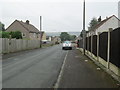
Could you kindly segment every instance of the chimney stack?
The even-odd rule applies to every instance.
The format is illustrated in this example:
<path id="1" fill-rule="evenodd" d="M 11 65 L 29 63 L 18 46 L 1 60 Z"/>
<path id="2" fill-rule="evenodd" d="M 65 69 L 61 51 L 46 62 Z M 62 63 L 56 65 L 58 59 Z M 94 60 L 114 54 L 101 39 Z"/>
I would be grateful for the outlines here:
<path id="1" fill-rule="evenodd" d="M 29 24 L 29 20 L 26 20 L 26 24 Z"/>
<path id="2" fill-rule="evenodd" d="M 106 18 L 107 19 L 108 19 L 107 15 Z"/>
<path id="3" fill-rule="evenodd" d="M 98 22 L 101 22 L 102 18 L 101 20 L 101 15 L 98 19 Z"/>

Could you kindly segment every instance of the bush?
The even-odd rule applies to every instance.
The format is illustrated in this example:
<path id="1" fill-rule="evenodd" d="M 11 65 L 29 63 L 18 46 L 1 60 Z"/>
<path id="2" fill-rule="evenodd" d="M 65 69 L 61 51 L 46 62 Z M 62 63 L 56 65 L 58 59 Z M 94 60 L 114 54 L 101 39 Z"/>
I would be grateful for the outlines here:
<path id="1" fill-rule="evenodd" d="M 12 32 L 7 32 L 1 31 L 0 34 L 0 39 L 1 37 L 4 38 L 11 38 L 22 39 L 22 35 L 20 31 L 14 31 L 16 32 L 10 31 Z"/>
<path id="2" fill-rule="evenodd" d="M 10 32 L 9 35 L 11 35 L 11 38 L 22 39 L 22 35 L 20 31 L 16 31 L 14 32 Z"/>
<path id="3" fill-rule="evenodd" d="M 0 38 L 2 38 L 2 31 L 0 31 Z"/>
<path id="4" fill-rule="evenodd" d="M 9 32 L 7 32 L 1 31 L 0 34 L 0 39 L 1 37 L 4 38 L 9 38 Z"/>

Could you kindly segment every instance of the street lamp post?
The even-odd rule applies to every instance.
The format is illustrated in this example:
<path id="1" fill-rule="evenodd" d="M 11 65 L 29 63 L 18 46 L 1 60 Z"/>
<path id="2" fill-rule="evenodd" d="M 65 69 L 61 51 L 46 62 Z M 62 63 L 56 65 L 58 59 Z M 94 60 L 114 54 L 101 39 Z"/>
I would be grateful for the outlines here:
<path id="1" fill-rule="evenodd" d="M 85 56 L 85 33 L 86 35 L 85 26 L 85 0 L 84 0 L 83 5 L 83 53 Z"/>
<path id="2" fill-rule="evenodd" d="M 42 16 L 40 16 L 40 48 L 42 48 Z"/>

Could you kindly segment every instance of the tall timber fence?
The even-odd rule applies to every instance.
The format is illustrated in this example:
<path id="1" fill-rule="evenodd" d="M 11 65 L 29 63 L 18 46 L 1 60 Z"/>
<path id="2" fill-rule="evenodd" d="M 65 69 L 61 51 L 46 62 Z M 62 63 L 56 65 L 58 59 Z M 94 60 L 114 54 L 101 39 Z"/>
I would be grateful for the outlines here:
<path id="1" fill-rule="evenodd" d="M 92 52 L 96 57 L 97 55 L 97 35 L 95 35 L 93 36 L 92 45 Z"/>
<path id="2" fill-rule="evenodd" d="M 0 38 L 0 43 L 2 46 L 0 49 L 0 53 L 8 53 L 20 51 L 25 50 L 39 48 L 40 46 L 40 41 L 38 40 L 29 40 L 15 39 L 10 39 L 12 40 L 5 38 Z"/>
<path id="3" fill-rule="evenodd" d="M 107 32 L 103 32 L 103 33 L 99 35 L 99 56 L 105 60 L 106 62 L 107 60 L 107 56 L 108 42 L 108 33 Z"/>
<path id="4" fill-rule="evenodd" d="M 83 40 L 82 39 L 78 41 L 78 46 L 79 48 L 83 48 Z"/>
<path id="5" fill-rule="evenodd" d="M 120 76 L 120 28 L 118 28 L 113 30 L 111 29 L 108 30 L 110 31 L 101 33 L 100 34 L 88 37 L 86 37 L 86 46 L 85 51 L 86 49 L 86 55 L 93 58 L 98 62 L 102 64 L 104 66 L 112 71 L 117 75 Z M 79 40 L 79 45 L 80 47 L 78 47 L 83 49 L 83 47 L 81 47 L 82 45 L 83 40 L 81 40 L 83 39 Z"/>
<path id="6" fill-rule="evenodd" d="M 110 62 L 114 64 L 115 65 L 120 68 L 120 28 L 119 28 L 115 30 L 110 33 Z"/>

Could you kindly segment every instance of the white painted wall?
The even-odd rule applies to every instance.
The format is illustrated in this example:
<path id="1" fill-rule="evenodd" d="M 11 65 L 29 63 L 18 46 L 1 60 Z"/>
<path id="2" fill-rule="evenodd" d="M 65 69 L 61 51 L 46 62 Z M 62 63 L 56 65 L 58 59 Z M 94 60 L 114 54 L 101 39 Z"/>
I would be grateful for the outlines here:
<path id="1" fill-rule="evenodd" d="M 48 41 L 52 41 L 52 37 L 49 37 Z"/>

